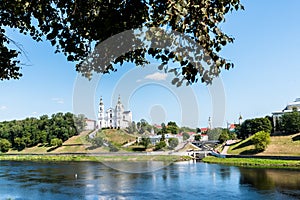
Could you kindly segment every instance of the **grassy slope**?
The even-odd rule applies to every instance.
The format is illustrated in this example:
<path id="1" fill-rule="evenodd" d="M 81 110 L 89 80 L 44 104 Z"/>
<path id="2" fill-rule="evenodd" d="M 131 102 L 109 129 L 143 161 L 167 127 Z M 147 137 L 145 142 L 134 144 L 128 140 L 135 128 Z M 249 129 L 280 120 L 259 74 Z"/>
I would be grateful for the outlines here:
<path id="1" fill-rule="evenodd" d="M 250 137 L 237 143 L 230 146 L 227 152 L 229 154 L 248 154 L 252 152 L 255 148 L 253 144 L 252 145 L 251 140 L 253 136 Z"/>
<path id="2" fill-rule="evenodd" d="M 46 153 L 67 153 L 71 152 L 78 153 L 83 153 L 88 151 L 85 149 L 91 145 L 86 141 L 86 136 L 91 132 L 89 131 L 83 131 L 83 132 L 78 135 L 79 136 L 74 136 L 65 141 L 61 147 L 57 148 L 52 151 L 48 151 L 53 147 L 39 146 L 33 146 L 35 147 L 26 148 L 23 150 L 19 152 L 15 150 L 11 150 L 7 153 L 29 154 L 32 153 L 48 154 Z"/>
<path id="3" fill-rule="evenodd" d="M 297 134 L 285 136 L 271 136 L 271 142 L 267 148 L 267 150 L 261 153 L 258 154 L 260 155 L 288 155 L 292 156 L 292 155 L 296 156 L 300 156 L 300 133 L 297 133 Z M 231 146 L 228 151 L 228 154 L 252 154 L 256 151 L 254 151 L 254 145 L 249 141 L 253 138 L 249 136 L 249 138 Z"/>
<path id="4" fill-rule="evenodd" d="M 28 154 L 33 153 L 37 154 L 58 153 L 92 153 L 105 152 L 109 152 L 108 148 L 103 147 L 97 148 L 91 148 L 92 145 L 86 140 L 86 136 L 91 132 L 89 131 L 85 131 L 80 134 L 81 135 L 75 136 L 74 136 L 65 141 L 61 147 L 48 151 L 53 147 L 37 146 L 26 148 L 19 152 L 16 150 L 11 150 L 7 153 Z M 120 147 L 126 142 L 130 141 L 134 141 L 136 138 L 136 136 L 128 134 L 124 131 L 122 130 L 108 129 L 97 133 L 97 135 L 102 137 L 106 139 L 108 141 L 119 147 Z"/>
<path id="5" fill-rule="evenodd" d="M 131 142 L 136 140 L 136 136 L 134 135 L 129 134 L 122 130 L 109 129 L 105 129 L 97 133 L 97 136 L 99 136 L 108 141 L 119 147 L 123 145 L 128 142 Z"/>
<path id="6" fill-rule="evenodd" d="M 264 152 L 260 153 L 260 155 L 289 155 L 300 156 L 300 133 L 295 134 L 286 136 L 272 136 L 271 138 L 271 142 L 270 144 Z"/>

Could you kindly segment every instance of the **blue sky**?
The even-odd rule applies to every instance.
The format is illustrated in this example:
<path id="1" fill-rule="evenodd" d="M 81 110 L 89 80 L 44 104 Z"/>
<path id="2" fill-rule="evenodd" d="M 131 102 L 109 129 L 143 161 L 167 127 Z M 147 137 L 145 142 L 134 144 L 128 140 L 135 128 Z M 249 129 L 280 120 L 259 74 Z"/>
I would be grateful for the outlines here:
<path id="1" fill-rule="evenodd" d="M 198 83 L 189 88 L 184 87 L 177 89 L 170 84 L 171 74 L 159 74 L 155 61 L 145 68 L 138 68 L 130 64 L 118 68 L 118 72 L 107 75 L 98 75 L 94 82 L 89 82 L 92 93 L 88 102 L 93 111 L 86 114 L 91 118 L 95 118 L 99 98 L 102 96 L 106 107 L 114 106 L 119 93 L 126 108 L 133 112 L 133 120 L 137 121 L 143 118 L 152 123 L 175 121 L 181 125 L 206 127 L 209 116 L 222 115 L 224 106 L 225 112 L 220 123 L 224 126 L 227 122 L 237 122 L 240 112 L 244 119 L 270 115 L 272 111 L 283 109 L 287 103 L 300 96 L 299 61 L 300 31 L 300 15 L 297 14 L 300 8 L 300 0 L 279 0 L 275 1 L 267 0 L 262 1 L 256 0 L 250 1 L 242 1 L 246 11 L 235 12 L 227 15 L 226 22 L 222 26 L 223 31 L 235 37 L 235 44 L 228 45 L 221 53 L 224 57 L 230 59 L 235 65 L 234 69 L 222 71 L 221 78 L 224 90 L 214 86 L 208 87 L 204 84 Z M 86 95 L 73 96 L 78 89 L 76 85 L 78 76 L 73 63 L 67 62 L 65 57 L 60 54 L 54 54 L 54 48 L 47 42 L 36 43 L 26 36 L 21 35 L 14 31 L 9 31 L 9 36 L 22 45 L 26 52 L 28 58 L 22 56 L 21 61 L 26 64 L 22 69 L 23 77 L 19 80 L 0 81 L 0 121 L 16 119 L 21 119 L 32 116 L 50 115 L 57 112 L 74 112 L 78 98 L 83 99 Z M 88 82 L 79 78 L 79 82 Z"/>

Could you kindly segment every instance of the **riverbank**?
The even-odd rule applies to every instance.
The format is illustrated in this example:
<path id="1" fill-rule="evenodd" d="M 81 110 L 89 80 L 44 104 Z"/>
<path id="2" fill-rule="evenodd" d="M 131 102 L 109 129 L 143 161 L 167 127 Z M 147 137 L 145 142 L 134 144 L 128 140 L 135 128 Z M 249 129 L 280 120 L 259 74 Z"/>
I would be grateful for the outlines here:
<path id="1" fill-rule="evenodd" d="M 223 164 L 236 166 L 240 166 L 262 168 L 291 168 L 300 169 L 300 160 L 285 160 L 271 159 L 251 158 L 218 158 L 210 156 L 206 157 L 201 161 L 208 163 Z"/>
<path id="2" fill-rule="evenodd" d="M 0 161 L 3 160 L 24 161 L 91 161 L 95 162 L 116 161 L 154 161 L 173 162 L 191 160 L 191 157 L 187 156 L 167 155 L 103 155 L 99 156 L 87 155 L 8 155 L 0 154 Z"/>

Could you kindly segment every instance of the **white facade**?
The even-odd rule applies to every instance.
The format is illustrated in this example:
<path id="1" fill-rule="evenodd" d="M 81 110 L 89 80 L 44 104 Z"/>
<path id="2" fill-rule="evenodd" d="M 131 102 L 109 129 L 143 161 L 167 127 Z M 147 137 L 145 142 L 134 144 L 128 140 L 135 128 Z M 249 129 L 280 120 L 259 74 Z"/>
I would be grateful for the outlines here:
<path id="1" fill-rule="evenodd" d="M 96 127 L 96 121 L 94 120 L 89 119 L 85 119 L 86 124 L 85 129 L 86 130 L 94 130 Z"/>
<path id="2" fill-rule="evenodd" d="M 98 124 L 97 124 L 99 128 L 125 128 L 129 126 L 129 125 L 132 121 L 132 115 L 131 111 L 125 111 L 124 108 L 123 103 L 122 105 L 121 101 L 119 96 L 117 104 L 115 107 L 115 109 L 111 108 L 105 110 L 102 98 L 100 98 L 100 100 L 98 112 Z"/>
<path id="3" fill-rule="evenodd" d="M 273 112 L 272 115 L 273 119 L 274 131 L 278 131 L 276 130 L 277 124 L 277 122 L 284 113 L 293 112 L 293 109 L 296 109 L 299 113 L 300 111 L 300 98 L 296 98 L 294 102 L 289 103 L 283 110 Z"/>

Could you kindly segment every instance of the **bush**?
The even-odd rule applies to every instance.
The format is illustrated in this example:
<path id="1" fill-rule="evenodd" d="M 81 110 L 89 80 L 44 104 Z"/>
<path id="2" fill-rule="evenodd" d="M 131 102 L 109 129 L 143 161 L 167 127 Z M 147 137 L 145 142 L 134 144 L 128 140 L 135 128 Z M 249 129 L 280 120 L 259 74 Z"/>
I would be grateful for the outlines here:
<path id="1" fill-rule="evenodd" d="M 253 136 L 252 141 L 255 146 L 255 149 L 259 152 L 264 151 L 267 147 L 270 142 L 270 133 L 263 131 L 259 131 L 261 132 L 258 132 Z"/>
<path id="2" fill-rule="evenodd" d="M 161 141 L 155 145 L 155 150 L 159 150 L 165 147 L 166 147 L 166 142 L 165 141 Z"/>
<path id="3" fill-rule="evenodd" d="M 99 147 L 103 146 L 103 142 L 104 143 L 102 138 L 100 137 L 96 137 L 92 139 L 91 142 L 93 146 Z"/>
<path id="4" fill-rule="evenodd" d="M 188 133 L 184 132 L 183 135 L 183 139 L 184 141 L 190 138 L 190 135 Z"/>
<path id="5" fill-rule="evenodd" d="M 109 146 L 109 151 L 112 152 L 118 152 L 119 150 L 117 147 L 110 143 Z"/>
<path id="6" fill-rule="evenodd" d="M 15 147 L 18 151 L 19 151 L 23 150 L 26 146 L 26 144 L 23 138 L 17 137 L 14 139 Z"/>
<path id="7" fill-rule="evenodd" d="M 220 135 L 218 141 L 219 139 L 220 143 L 222 143 L 230 139 L 230 134 L 228 130 L 229 129 L 223 129 L 221 134 Z"/>
<path id="8" fill-rule="evenodd" d="M 177 138 L 172 138 L 168 139 L 168 141 L 170 149 L 173 149 L 178 146 L 179 142 Z"/>
<path id="9" fill-rule="evenodd" d="M 9 148 L 11 148 L 11 143 L 6 139 L 0 139 L 0 151 L 4 153 L 7 152 L 8 152 Z"/>
<path id="10" fill-rule="evenodd" d="M 151 143 L 151 141 L 149 137 L 143 137 L 141 140 L 140 145 L 143 145 L 145 148 L 146 150 L 148 147 Z"/>
<path id="11" fill-rule="evenodd" d="M 63 144 L 62 139 L 57 138 L 53 138 L 52 140 L 51 138 L 50 145 L 51 146 L 55 146 L 59 147 L 62 146 L 62 142 Z"/>
<path id="12" fill-rule="evenodd" d="M 202 135 L 198 134 L 194 136 L 194 138 L 196 141 L 200 141 L 201 140 L 201 136 Z"/>

